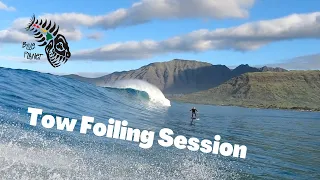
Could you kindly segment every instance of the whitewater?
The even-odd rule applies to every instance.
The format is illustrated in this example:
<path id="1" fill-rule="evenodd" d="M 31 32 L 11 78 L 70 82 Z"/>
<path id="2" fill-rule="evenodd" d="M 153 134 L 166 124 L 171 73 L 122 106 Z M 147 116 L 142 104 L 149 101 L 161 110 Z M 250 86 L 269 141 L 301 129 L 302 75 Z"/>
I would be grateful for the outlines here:
<path id="1" fill-rule="evenodd" d="M 166 99 L 161 91 L 148 84 L 143 84 L 137 81 L 121 82 L 108 87 L 100 87 L 64 77 L 26 70 L 17 70 L 5 68 L 0 68 L 0 179 L 151 179 L 266 179 L 319 179 L 319 169 L 318 146 L 320 113 L 314 112 L 299 112 L 279 110 L 269 110 L 187 104 L 172 102 Z M 141 149 L 137 143 L 94 136 L 93 133 L 82 134 L 54 129 L 47 129 L 40 126 L 30 126 L 29 122 L 30 116 L 27 112 L 28 107 L 39 108 L 51 115 L 79 119 L 84 115 L 95 117 L 95 123 L 102 123 L 107 124 L 109 118 L 119 119 L 129 121 L 132 128 L 146 129 L 157 132 L 165 127 L 172 129 L 177 134 L 184 134 L 187 138 L 212 139 L 217 134 L 221 135 L 223 141 L 228 141 L 232 143 L 246 144 L 248 148 L 248 156 L 244 159 L 237 159 L 210 154 L 180 150 L 173 147 L 162 147 L 155 143 L 150 149 Z M 193 105 L 197 107 L 201 120 L 197 122 L 195 126 L 190 126 L 190 109 Z M 80 131 L 80 122 L 75 125 L 75 131 Z"/>
<path id="2" fill-rule="evenodd" d="M 149 96 L 150 101 L 157 104 L 165 106 L 171 106 L 170 102 L 159 89 L 155 86 L 145 81 L 140 80 L 136 79 L 129 79 L 125 80 L 122 80 L 116 81 L 113 83 L 107 84 L 103 86 L 106 87 L 110 87 L 122 89 L 128 89 L 128 88 L 140 91 L 146 92 Z"/>

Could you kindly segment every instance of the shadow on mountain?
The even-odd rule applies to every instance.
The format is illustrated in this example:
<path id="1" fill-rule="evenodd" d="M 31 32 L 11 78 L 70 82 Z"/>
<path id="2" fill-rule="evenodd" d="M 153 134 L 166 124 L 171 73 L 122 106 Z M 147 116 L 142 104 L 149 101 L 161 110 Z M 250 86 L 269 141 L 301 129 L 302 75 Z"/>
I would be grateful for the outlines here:
<path id="1" fill-rule="evenodd" d="M 237 67 L 233 70 L 224 65 L 216 65 L 201 67 L 194 69 L 188 69 L 181 72 L 174 76 L 175 82 L 179 82 L 174 84 L 173 84 L 165 89 L 163 93 L 170 94 L 182 94 L 191 93 L 199 91 L 205 90 L 216 87 L 229 80 L 234 77 L 236 77 L 242 74 L 253 72 L 274 71 L 285 71 L 278 68 L 272 68 L 268 67 L 258 68 L 252 67 L 246 64 L 247 65 L 241 65 Z"/>

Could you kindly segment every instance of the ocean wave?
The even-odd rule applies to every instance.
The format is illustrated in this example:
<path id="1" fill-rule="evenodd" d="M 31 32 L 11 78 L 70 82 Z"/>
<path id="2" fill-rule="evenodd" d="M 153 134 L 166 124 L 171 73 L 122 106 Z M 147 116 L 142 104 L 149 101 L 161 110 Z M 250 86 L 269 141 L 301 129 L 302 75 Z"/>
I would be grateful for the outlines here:
<path id="1" fill-rule="evenodd" d="M 146 100 L 150 100 L 150 98 L 148 93 L 144 91 L 140 91 L 132 88 L 118 88 L 108 87 L 104 87 L 112 91 L 115 91 L 119 93 L 128 95 L 139 99 Z"/>
<path id="2" fill-rule="evenodd" d="M 171 106 L 170 100 L 167 99 L 161 91 L 160 89 L 153 85 L 145 81 L 137 79 L 129 79 L 127 80 L 123 80 L 115 81 L 114 83 L 110 83 L 103 86 L 105 87 L 109 87 L 123 89 L 134 89 L 140 91 L 146 92 L 149 96 L 150 100 L 155 103 L 158 104 L 165 106 Z"/>

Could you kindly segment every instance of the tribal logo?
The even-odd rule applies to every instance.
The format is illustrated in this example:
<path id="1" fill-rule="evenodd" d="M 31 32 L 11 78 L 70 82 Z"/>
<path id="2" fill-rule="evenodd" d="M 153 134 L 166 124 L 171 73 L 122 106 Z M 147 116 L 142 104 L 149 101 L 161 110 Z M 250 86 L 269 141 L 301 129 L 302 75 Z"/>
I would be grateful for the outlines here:
<path id="1" fill-rule="evenodd" d="M 62 63 L 66 63 L 71 56 L 69 49 L 68 43 L 63 35 L 59 34 L 58 35 L 59 28 L 60 27 L 56 25 L 56 23 L 52 24 L 51 21 L 46 21 L 48 20 L 43 21 L 41 18 L 39 22 L 39 20 L 35 18 L 35 15 L 33 15 L 30 21 L 30 22 L 26 28 L 27 31 L 32 31 L 33 34 L 36 39 L 37 42 L 41 43 L 43 43 L 37 46 L 45 46 L 45 51 L 47 58 L 49 62 L 54 68 L 59 67 Z"/>

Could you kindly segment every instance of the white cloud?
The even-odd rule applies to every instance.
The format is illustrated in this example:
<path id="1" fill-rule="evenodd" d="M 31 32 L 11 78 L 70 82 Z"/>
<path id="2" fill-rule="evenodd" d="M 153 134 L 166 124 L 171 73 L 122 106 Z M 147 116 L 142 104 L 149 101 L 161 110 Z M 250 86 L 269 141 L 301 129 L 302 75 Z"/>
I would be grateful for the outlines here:
<path id="1" fill-rule="evenodd" d="M 61 28 L 60 33 L 65 35 L 68 40 L 79 40 L 83 37 L 81 32 L 78 28 L 79 26 L 92 27 L 107 29 L 115 28 L 139 24 L 145 23 L 152 20 L 157 19 L 191 18 L 211 18 L 215 19 L 230 18 L 243 18 L 247 17 L 249 13 L 248 11 L 253 5 L 255 0 L 178 0 L 142 0 L 141 2 L 135 3 L 128 9 L 119 9 L 104 15 L 94 16 L 78 13 L 46 14 L 37 17 L 41 19 L 48 19 L 58 24 Z M 25 17 L 23 18 L 19 18 L 15 20 L 10 28 L 3 31 L 9 31 L 9 33 L 2 33 L 2 38 L 0 42 L 20 42 L 24 40 L 27 34 L 25 31 L 26 24 L 30 21 L 30 17 Z M 15 34 L 20 31 L 19 36 L 12 39 L 12 35 L 11 31 L 12 29 L 16 30 Z M 98 34 L 90 35 L 87 37 L 95 39 L 102 37 Z M 4 7 L 8 6 L 2 5 Z"/>
<path id="2" fill-rule="evenodd" d="M 26 41 L 27 42 L 31 42 L 36 41 L 31 33 L 31 32 L 26 31 L 25 28 L 29 21 L 30 20 L 25 20 L 24 22 L 21 18 L 17 23 L 16 21 L 17 25 L 11 27 L 5 30 L 0 30 L 0 44 L 5 43 L 21 43 Z M 76 41 L 81 40 L 83 36 L 80 30 L 75 28 L 60 28 L 59 31 L 59 33 L 63 34 L 66 38 L 68 40 L 72 40 Z M 19 22 L 20 23 L 18 27 L 18 23 Z"/>
<path id="3" fill-rule="evenodd" d="M 97 32 L 87 35 L 87 38 L 90 39 L 98 40 L 102 39 L 103 35 L 101 32 Z"/>
<path id="4" fill-rule="evenodd" d="M 4 3 L 0 1 L 0 10 L 10 11 L 14 11 L 17 10 L 13 7 L 10 7 L 5 4 Z"/>
<path id="5" fill-rule="evenodd" d="M 156 19 L 194 18 L 208 18 L 212 19 L 235 18 L 246 18 L 249 14 L 248 10 L 253 6 L 255 0 L 142 0 L 141 2 L 135 3 L 128 9 L 119 9 L 104 15 L 94 16 L 78 13 L 47 14 L 39 17 L 52 20 L 64 28 L 81 26 L 92 27 L 97 27 L 105 29 L 109 29 L 126 26 L 140 24 Z M 21 22 L 26 22 L 29 18 L 20 18 L 13 24 L 17 27 L 21 27 Z"/>
<path id="6" fill-rule="evenodd" d="M 268 66 L 275 67 L 279 67 L 284 68 L 290 70 L 320 70 L 320 54 L 312 54 L 314 55 L 310 55 L 302 56 L 298 57 L 283 61 L 279 63 L 269 64 L 266 65 Z"/>
<path id="7" fill-rule="evenodd" d="M 17 30 L 7 29 L 9 30 L 0 30 L 0 44 L 3 43 L 21 43 L 25 41 L 28 41 L 33 40 L 31 36 L 25 33 L 21 32 Z"/>
<path id="8" fill-rule="evenodd" d="M 82 32 L 78 29 L 72 28 L 74 29 L 59 29 L 59 34 L 60 34 L 64 35 L 67 40 L 70 40 L 77 41 L 81 40 L 83 36 Z"/>
<path id="9" fill-rule="evenodd" d="M 175 37 L 161 41 L 155 41 L 151 40 L 122 42 L 108 45 L 95 49 L 90 49 L 74 52 L 72 58 L 76 60 L 124 60 L 149 58 L 155 55 L 160 54 L 180 52 L 199 52 L 208 50 L 231 49 L 231 50 L 244 51 L 255 50 L 269 43 L 278 41 L 308 38 L 320 39 L 320 12 L 314 12 L 316 13 L 302 14 L 295 14 L 277 19 L 253 22 L 244 24 L 236 27 L 226 28 L 213 30 L 211 31 L 206 29 L 195 31 L 185 35 Z"/>

